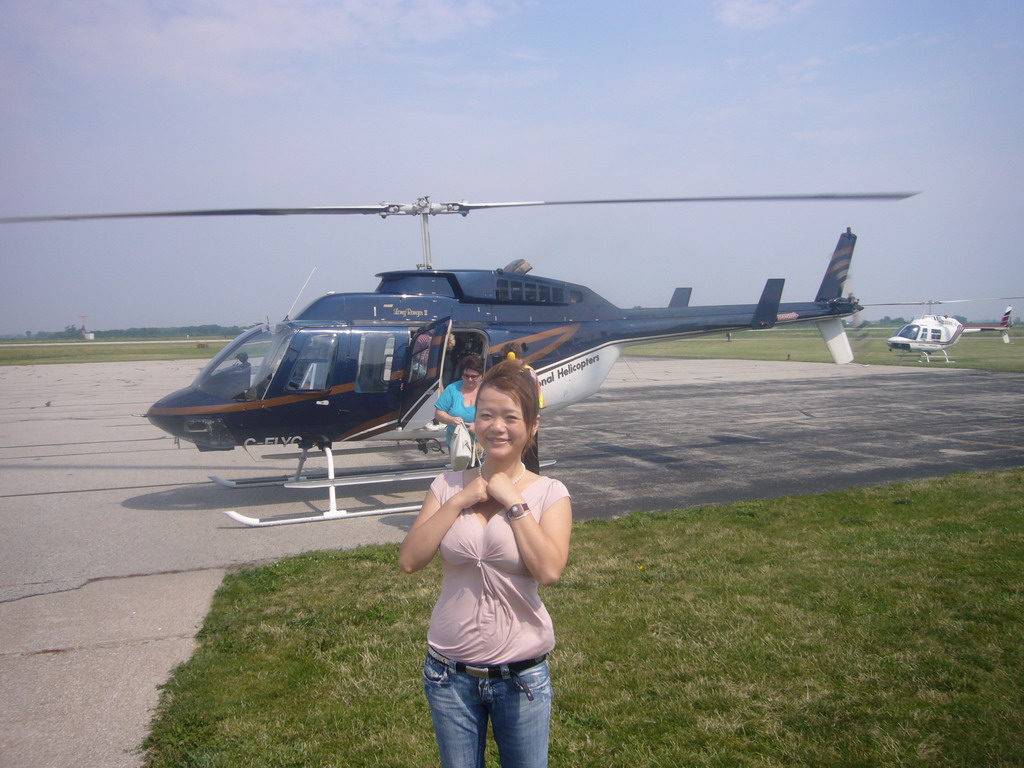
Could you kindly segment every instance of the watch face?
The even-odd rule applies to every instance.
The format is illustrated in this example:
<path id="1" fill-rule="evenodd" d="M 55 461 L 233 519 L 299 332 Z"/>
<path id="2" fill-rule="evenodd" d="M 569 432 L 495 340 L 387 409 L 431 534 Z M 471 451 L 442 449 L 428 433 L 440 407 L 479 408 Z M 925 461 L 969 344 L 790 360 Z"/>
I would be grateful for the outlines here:
<path id="1" fill-rule="evenodd" d="M 517 517 L 522 515 L 529 510 L 529 505 L 525 504 L 515 504 L 510 507 L 507 512 L 507 516 L 512 517 Z"/>

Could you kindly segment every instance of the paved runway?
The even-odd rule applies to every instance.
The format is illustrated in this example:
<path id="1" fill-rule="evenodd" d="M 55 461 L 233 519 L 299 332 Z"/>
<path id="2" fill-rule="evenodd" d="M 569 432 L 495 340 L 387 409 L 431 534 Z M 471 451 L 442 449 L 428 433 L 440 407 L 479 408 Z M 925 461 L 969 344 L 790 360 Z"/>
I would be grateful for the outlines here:
<path id="1" fill-rule="evenodd" d="M 261 529 L 241 528 L 219 512 L 231 507 L 262 518 L 326 506 L 322 492 L 257 489 L 230 491 L 204 481 L 207 474 L 240 477 L 283 473 L 292 465 L 280 460 L 259 464 L 245 452 L 203 454 L 170 440 L 138 416 L 159 397 L 191 380 L 201 361 L 0 367 L 0 724 L 0 749 L 5 765 L 28 768 L 58 765 L 137 766 L 132 750 L 144 736 L 159 684 L 193 649 L 193 637 L 226 568 L 322 548 L 399 541 L 412 517 L 403 515 Z M 635 509 L 660 509 L 800 493 L 1024 465 L 1024 374 L 981 372 L 933 367 L 901 368 L 627 358 L 618 364 L 599 395 L 543 420 L 541 453 L 559 462 L 551 471 L 569 485 L 578 519 L 624 514 Z M 423 485 L 363 489 L 352 505 L 401 503 L 422 497 Z"/>
<path id="2" fill-rule="evenodd" d="M 736 375 L 734 363 L 671 360 L 666 368 L 679 370 L 681 386 L 656 386 L 637 379 L 627 390 L 628 378 L 551 419 L 544 433 L 544 454 L 558 458 L 557 473 L 572 485 L 579 518 L 801 494 L 947 475 L 956 472 L 1018 467 L 1024 464 L 1024 374 L 930 368 L 850 367 L 748 363 L 752 373 Z M 769 371 L 784 375 L 794 365 L 793 377 L 766 379 Z"/>

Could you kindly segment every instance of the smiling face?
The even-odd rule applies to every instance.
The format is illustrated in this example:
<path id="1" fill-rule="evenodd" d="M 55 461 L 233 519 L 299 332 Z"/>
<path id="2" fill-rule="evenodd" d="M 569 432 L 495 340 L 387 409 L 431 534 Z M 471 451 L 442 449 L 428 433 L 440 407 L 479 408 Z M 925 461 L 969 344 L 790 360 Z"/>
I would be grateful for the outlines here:
<path id="1" fill-rule="evenodd" d="M 500 461 L 518 461 L 536 433 L 538 426 L 536 422 L 529 424 L 524 416 L 522 408 L 517 399 L 505 392 L 492 386 L 483 386 L 478 394 L 474 427 L 476 435 L 488 457 Z"/>

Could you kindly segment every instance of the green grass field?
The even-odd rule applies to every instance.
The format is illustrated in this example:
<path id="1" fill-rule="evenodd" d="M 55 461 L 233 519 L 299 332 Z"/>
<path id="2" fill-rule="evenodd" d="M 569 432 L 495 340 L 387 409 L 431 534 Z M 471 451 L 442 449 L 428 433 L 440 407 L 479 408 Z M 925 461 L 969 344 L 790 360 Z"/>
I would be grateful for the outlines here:
<path id="1" fill-rule="evenodd" d="M 701 359 L 734 359 L 831 363 L 828 352 L 815 327 L 795 327 L 765 331 L 749 331 L 733 334 L 730 342 L 723 334 L 693 339 L 665 342 L 629 348 L 626 354 Z M 884 340 L 895 333 L 895 328 L 871 326 L 861 330 L 847 331 L 857 363 L 869 365 L 925 365 L 992 370 L 1024 371 L 1024 329 L 1011 329 L 1011 344 L 1005 344 L 998 334 L 974 334 L 966 337 L 950 349 L 950 358 L 956 362 L 946 363 L 938 356 L 930 363 L 921 363 L 919 355 L 902 355 L 888 350 Z"/>
<path id="2" fill-rule="evenodd" d="M 671 512 L 576 525 L 570 564 L 558 586 L 543 589 L 560 641 L 551 663 L 556 689 L 551 756 L 552 766 L 1021 766 L 1024 760 L 1024 470 L 1020 470 Z M 146 748 L 147 766 L 436 766 L 430 722 L 419 679 L 427 620 L 440 583 L 437 564 L 411 577 L 398 572 L 396 545 L 314 553 L 230 574 L 218 592 L 192 659 L 178 668 L 165 688 Z"/>
<path id="3" fill-rule="evenodd" d="M 15 365 L 56 364 L 73 363 L 192 359 L 209 359 L 230 340 L 202 342 L 203 346 L 198 342 L 155 342 L 151 343 L 127 342 L 112 344 L 82 341 L 74 342 L 35 344 L 5 342 L 0 348 L 0 365 L 6 366 Z"/>

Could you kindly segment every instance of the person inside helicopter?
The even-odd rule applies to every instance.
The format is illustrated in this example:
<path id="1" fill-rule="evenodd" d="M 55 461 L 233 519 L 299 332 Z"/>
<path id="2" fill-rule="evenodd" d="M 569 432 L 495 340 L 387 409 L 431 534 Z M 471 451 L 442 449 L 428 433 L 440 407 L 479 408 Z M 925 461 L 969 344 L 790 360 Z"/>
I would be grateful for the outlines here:
<path id="1" fill-rule="evenodd" d="M 442 380 L 442 387 L 446 387 L 452 383 L 459 380 L 459 373 L 463 360 L 471 356 L 483 357 L 485 339 L 478 331 L 456 331 L 448 335 L 444 360 Z"/>
<path id="2" fill-rule="evenodd" d="M 477 391 L 483 375 L 484 363 L 482 357 L 471 355 L 461 360 L 461 378 L 446 387 L 437 401 L 434 416 L 436 421 L 446 426 L 446 443 L 450 446 L 457 425 L 464 425 L 472 434 L 475 417 Z"/>

